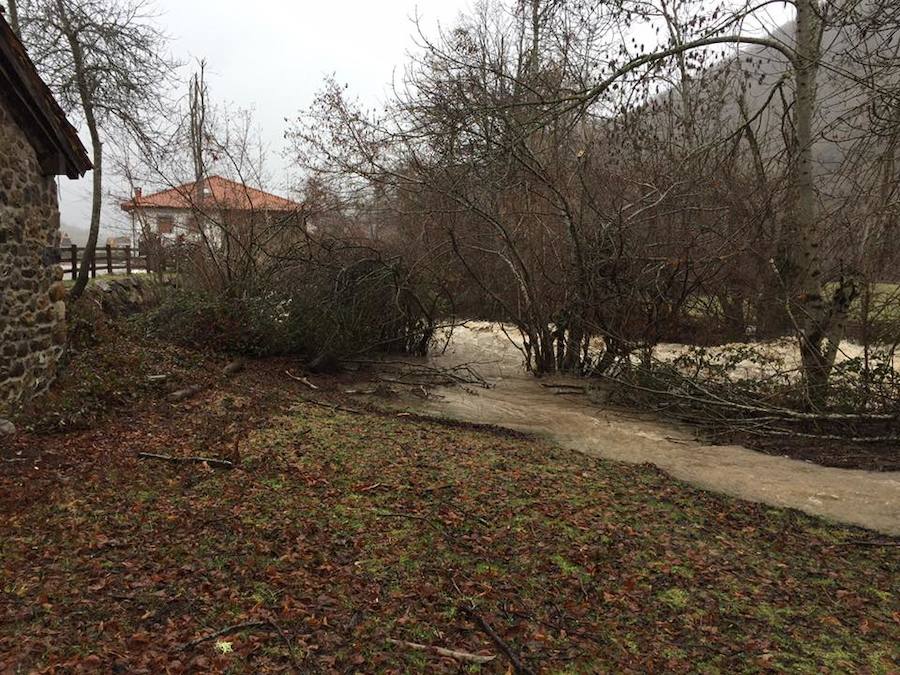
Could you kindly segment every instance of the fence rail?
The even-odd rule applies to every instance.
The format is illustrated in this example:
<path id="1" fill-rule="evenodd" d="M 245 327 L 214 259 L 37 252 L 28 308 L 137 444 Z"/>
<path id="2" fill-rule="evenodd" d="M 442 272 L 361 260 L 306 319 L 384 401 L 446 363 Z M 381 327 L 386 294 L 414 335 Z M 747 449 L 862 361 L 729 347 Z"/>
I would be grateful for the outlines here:
<path id="1" fill-rule="evenodd" d="M 134 271 L 144 272 L 148 270 L 147 255 L 140 255 L 140 251 L 134 251 L 131 246 L 119 247 L 108 246 L 96 248 L 89 274 L 92 278 L 96 277 L 99 269 L 101 274 L 113 275 L 119 272 L 130 276 Z M 65 273 L 70 275 L 73 280 L 77 277 L 85 249 L 76 245 L 68 247 L 61 247 L 59 253 L 59 259 Z"/>

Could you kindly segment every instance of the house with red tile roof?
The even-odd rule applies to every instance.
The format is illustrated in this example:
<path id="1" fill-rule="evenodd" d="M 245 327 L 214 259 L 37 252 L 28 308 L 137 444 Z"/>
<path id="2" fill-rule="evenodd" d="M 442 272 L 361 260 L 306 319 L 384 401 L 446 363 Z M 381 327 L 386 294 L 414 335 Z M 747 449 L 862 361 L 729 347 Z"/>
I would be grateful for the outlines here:
<path id="1" fill-rule="evenodd" d="M 224 228 L 252 223 L 286 222 L 301 216 L 303 204 L 219 176 L 211 176 L 198 181 L 188 183 L 147 195 L 143 194 L 141 188 L 135 188 L 132 198 L 122 203 L 121 208 L 130 214 L 136 231 L 159 236 L 163 240 L 172 240 L 182 236 L 186 239 L 198 238 L 202 228 L 206 235 L 217 239 Z"/>

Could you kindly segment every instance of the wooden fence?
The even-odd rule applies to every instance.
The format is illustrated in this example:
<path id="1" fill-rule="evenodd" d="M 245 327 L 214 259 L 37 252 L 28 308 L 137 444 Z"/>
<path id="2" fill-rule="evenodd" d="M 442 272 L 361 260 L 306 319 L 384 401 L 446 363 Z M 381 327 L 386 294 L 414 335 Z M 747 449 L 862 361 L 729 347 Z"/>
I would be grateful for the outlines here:
<path id="1" fill-rule="evenodd" d="M 109 245 L 103 247 L 96 247 L 90 271 L 90 277 L 96 277 L 99 269 L 101 274 L 112 275 L 117 273 L 129 275 L 136 271 L 144 272 L 148 270 L 147 256 L 140 255 L 140 251 L 134 251 L 130 246 L 120 247 L 113 247 Z M 73 280 L 77 277 L 84 251 L 84 247 L 73 245 L 60 249 L 60 262 L 65 273 L 69 274 Z"/>

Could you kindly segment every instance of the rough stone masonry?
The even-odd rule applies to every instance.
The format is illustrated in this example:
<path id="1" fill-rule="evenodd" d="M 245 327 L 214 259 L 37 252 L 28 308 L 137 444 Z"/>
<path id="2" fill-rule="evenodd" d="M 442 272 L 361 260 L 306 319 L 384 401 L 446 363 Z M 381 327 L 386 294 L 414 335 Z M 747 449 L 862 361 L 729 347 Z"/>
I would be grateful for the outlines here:
<path id="1" fill-rule="evenodd" d="M 59 243 L 59 215 L 54 175 L 43 175 L 35 150 L 4 104 L 0 100 L 0 417 L 16 404 L 45 390 L 53 380 L 66 337 L 64 289 L 55 256 Z"/>

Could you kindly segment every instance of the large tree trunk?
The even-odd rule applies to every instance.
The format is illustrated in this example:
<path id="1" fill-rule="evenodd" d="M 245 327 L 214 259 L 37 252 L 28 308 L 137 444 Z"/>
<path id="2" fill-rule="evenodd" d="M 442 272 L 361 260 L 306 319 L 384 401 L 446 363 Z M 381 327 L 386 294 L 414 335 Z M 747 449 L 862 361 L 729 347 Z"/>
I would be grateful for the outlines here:
<path id="1" fill-rule="evenodd" d="M 796 273 L 796 286 L 791 288 L 794 319 L 797 325 L 807 403 L 813 407 L 820 407 L 824 402 L 828 373 L 823 352 L 825 305 L 821 284 L 822 275 L 813 173 L 813 135 L 812 128 L 817 86 L 816 81 L 819 52 L 818 45 L 819 21 L 813 0 L 798 0 L 797 5 L 796 27 L 795 102 L 794 122 L 796 138 L 794 165 L 794 196 L 792 225 L 795 229 L 789 264 Z"/>
<path id="2" fill-rule="evenodd" d="M 829 380 L 839 343 L 843 336 L 850 306 L 857 295 L 856 282 L 842 278 L 829 300 L 824 297 L 823 279 L 824 273 L 820 247 L 822 234 L 814 189 L 813 124 L 817 90 L 816 79 L 821 52 L 820 47 L 822 22 L 816 0 L 799 0 L 797 4 L 795 77 L 796 95 L 794 120 L 796 137 L 794 172 L 794 198 L 792 224 L 795 229 L 794 247 L 788 251 L 798 275 L 795 296 L 791 300 L 794 321 L 797 325 L 806 405 L 813 409 L 820 409 L 826 405 Z"/>

